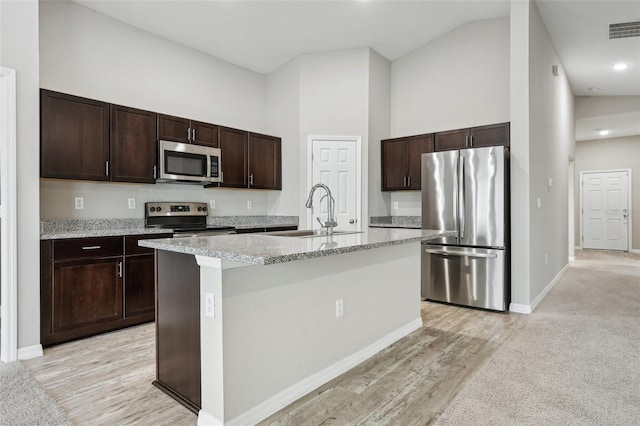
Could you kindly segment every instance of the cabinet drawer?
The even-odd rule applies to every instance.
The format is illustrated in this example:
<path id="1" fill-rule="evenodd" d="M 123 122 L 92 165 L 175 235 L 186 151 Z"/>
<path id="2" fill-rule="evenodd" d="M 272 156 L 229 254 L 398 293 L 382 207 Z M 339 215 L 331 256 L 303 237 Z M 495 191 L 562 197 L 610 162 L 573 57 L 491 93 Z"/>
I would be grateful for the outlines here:
<path id="1" fill-rule="evenodd" d="M 125 255 L 148 254 L 154 254 L 154 249 L 139 246 L 137 241 L 150 239 L 169 238 L 173 237 L 171 233 L 164 233 L 162 234 L 149 234 L 137 235 L 125 236 Z"/>
<path id="2" fill-rule="evenodd" d="M 123 237 L 119 236 L 117 237 L 100 237 L 92 238 L 70 239 L 55 240 L 53 244 L 53 261 L 72 259 L 89 258 L 120 256 L 123 254 Z"/>

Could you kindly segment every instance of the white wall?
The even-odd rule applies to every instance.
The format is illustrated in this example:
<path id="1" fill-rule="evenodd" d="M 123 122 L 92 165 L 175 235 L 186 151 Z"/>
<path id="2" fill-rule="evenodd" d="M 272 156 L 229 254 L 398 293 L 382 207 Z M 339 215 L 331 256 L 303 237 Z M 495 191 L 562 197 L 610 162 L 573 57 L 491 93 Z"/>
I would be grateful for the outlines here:
<path id="1" fill-rule="evenodd" d="M 268 196 L 268 214 L 277 215 L 305 215 L 303 202 L 300 198 L 302 170 L 300 160 L 300 153 L 301 145 L 305 142 L 300 140 L 300 68 L 299 59 L 294 59 L 271 73 L 266 77 L 267 97 L 268 125 L 271 131 L 282 138 L 282 191 L 271 191 Z"/>
<path id="2" fill-rule="evenodd" d="M 510 121 L 509 100 L 509 39 L 509 18 L 474 22 L 464 25 L 398 59 L 392 63 L 391 80 L 391 137 L 405 136 Z M 420 191 L 406 192 L 391 192 L 391 215 L 421 215 Z M 398 203 L 399 209 L 393 209 L 394 202 Z"/>
<path id="3" fill-rule="evenodd" d="M 40 87 L 100 100 L 242 129 L 271 134 L 267 122 L 265 77 L 197 51 L 134 28 L 72 2 L 40 2 Z M 213 214 L 266 214 L 267 191 L 256 191 L 207 189 L 170 185 L 114 185 L 99 183 L 77 183 L 62 181 L 53 185 L 43 181 L 41 211 L 42 218 L 62 217 L 103 218 L 107 213 L 96 208 L 106 203 L 112 206 L 108 213 L 109 217 L 141 217 L 141 211 L 126 210 L 125 198 L 137 195 L 144 199 L 147 194 L 158 194 L 164 200 L 183 200 L 187 193 L 195 201 L 219 198 L 222 210 Z M 104 193 L 106 198 L 101 196 L 88 199 L 92 206 L 82 211 L 73 211 L 67 199 L 60 201 L 53 199 L 52 187 L 69 197 L 76 191 Z M 246 199 L 255 200 L 254 207 L 250 212 L 246 208 Z M 241 205 L 235 202 L 240 199 L 245 199 Z"/>
<path id="4" fill-rule="evenodd" d="M 307 143 L 309 135 L 336 136 L 360 136 L 362 143 L 362 160 L 363 166 L 368 164 L 369 141 L 368 137 L 369 127 L 369 48 L 364 48 L 339 51 L 308 54 L 300 57 L 300 148 L 299 159 L 301 168 L 299 177 L 304 182 L 308 171 L 308 150 Z M 364 173 L 362 181 L 362 221 L 368 222 L 368 176 Z M 311 186 L 310 182 L 300 184 L 299 201 L 303 203 Z M 300 228 L 310 227 L 306 212 L 300 216 Z"/>
<path id="5" fill-rule="evenodd" d="M 387 216 L 390 212 L 390 193 L 381 191 L 381 148 L 380 141 L 390 136 L 391 63 L 375 51 L 370 48 L 369 63 L 369 118 L 369 157 L 368 162 L 369 216 Z M 366 225 L 369 217 L 362 217 Z"/>
<path id="6" fill-rule="evenodd" d="M 640 111 L 640 96 L 577 96 L 575 99 L 575 113 L 576 119 L 581 119 L 601 116 L 627 113 Z"/>
<path id="7" fill-rule="evenodd" d="M 577 206 L 575 213 L 575 245 L 580 246 L 580 211 L 579 207 L 580 199 L 580 173 L 587 171 L 626 169 L 632 169 L 632 205 L 631 212 L 632 224 L 632 249 L 640 249 L 640 135 L 625 137 L 576 142 L 575 159 L 575 195 Z"/>
<path id="8" fill-rule="evenodd" d="M 39 199 L 39 108 L 38 1 L 1 1 L 0 6 L 0 66 L 16 69 L 17 87 L 16 91 L 17 103 L 17 189 L 18 196 L 17 209 L 18 268 L 17 272 L 18 286 L 18 348 L 25 348 L 40 344 L 39 266 L 39 217 L 38 213 Z"/>
<path id="9" fill-rule="evenodd" d="M 555 278 L 568 263 L 568 174 L 569 158 L 574 156 L 574 115 L 573 94 L 564 70 L 534 2 L 528 3 L 513 1 L 511 11 L 512 95 L 512 204 L 512 303 L 533 310 L 549 289 Z M 559 65 L 561 75 L 554 77 L 552 73 L 552 65 Z M 548 177 L 553 180 L 552 186 L 548 186 Z M 541 200 L 541 208 L 537 207 L 537 198 Z"/>

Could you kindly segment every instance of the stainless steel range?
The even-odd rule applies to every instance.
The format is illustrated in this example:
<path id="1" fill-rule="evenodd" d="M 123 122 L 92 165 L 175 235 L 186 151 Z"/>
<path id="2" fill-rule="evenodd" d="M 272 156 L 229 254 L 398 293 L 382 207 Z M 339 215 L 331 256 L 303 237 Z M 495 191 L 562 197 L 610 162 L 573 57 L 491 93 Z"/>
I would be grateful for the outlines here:
<path id="1" fill-rule="evenodd" d="M 231 226 L 215 226 L 207 225 L 208 210 L 207 203 L 197 202 L 149 202 L 145 204 L 145 226 L 170 229 L 174 230 L 174 238 L 179 237 L 196 237 L 220 235 L 231 234 L 235 233 L 235 228 Z"/>

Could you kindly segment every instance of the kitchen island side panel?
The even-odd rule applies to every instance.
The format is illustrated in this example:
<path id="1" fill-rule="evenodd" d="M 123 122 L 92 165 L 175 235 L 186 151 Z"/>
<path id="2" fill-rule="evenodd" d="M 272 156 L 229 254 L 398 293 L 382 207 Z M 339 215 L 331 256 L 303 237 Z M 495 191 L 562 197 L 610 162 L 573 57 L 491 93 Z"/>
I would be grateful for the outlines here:
<path id="1" fill-rule="evenodd" d="M 272 265 L 242 266 L 233 263 L 229 269 L 218 259 L 211 259 L 213 267 L 205 267 L 201 261 L 201 310 L 208 293 L 215 297 L 215 318 L 202 316 L 201 329 L 202 351 L 202 405 L 201 418 L 210 416 L 225 424 L 247 424 L 257 422 L 359 363 L 420 326 L 420 245 L 416 242 L 401 245 Z M 336 318 L 336 302 L 339 298 L 343 301 L 344 315 Z"/>

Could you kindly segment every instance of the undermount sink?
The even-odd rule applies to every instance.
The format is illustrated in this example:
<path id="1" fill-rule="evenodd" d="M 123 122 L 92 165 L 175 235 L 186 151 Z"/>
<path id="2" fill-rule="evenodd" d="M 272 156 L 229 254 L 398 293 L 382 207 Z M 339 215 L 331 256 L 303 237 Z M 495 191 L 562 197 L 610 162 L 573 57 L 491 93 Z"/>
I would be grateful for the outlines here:
<path id="1" fill-rule="evenodd" d="M 330 236 L 326 230 L 293 230 L 289 231 L 270 232 L 266 235 L 272 236 L 289 237 L 306 238 L 310 238 Z M 362 231 L 333 231 L 333 235 L 340 235 L 355 234 L 362 233 Z"/>

